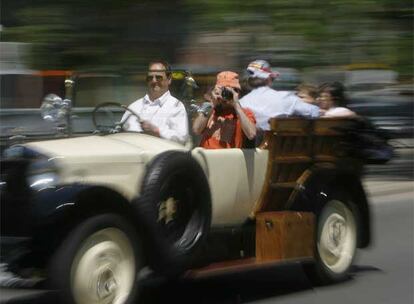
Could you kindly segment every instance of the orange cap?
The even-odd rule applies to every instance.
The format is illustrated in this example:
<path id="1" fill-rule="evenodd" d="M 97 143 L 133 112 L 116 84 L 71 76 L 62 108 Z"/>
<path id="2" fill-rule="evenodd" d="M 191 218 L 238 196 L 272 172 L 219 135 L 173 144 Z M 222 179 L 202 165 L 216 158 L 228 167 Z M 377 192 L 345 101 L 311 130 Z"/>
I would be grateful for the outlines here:
<path id="1" fill-rule="evenodd" d="M 224 72 L 220 72 L 217 76 L 216 85 L 224 87 L 230 87 L 234 88 L 241 89 L 241 87 L 239 81 L 239 76 L 237 73 L 229 71 L 222 71 Z"/>

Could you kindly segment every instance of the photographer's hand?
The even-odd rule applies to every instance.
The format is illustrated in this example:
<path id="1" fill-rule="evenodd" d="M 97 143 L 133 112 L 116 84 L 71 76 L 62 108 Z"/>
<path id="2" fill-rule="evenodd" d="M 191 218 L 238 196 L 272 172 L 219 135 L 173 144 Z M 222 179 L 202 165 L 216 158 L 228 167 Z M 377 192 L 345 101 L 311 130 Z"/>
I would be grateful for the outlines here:
<path id="1" fill-rule="evenodd" d="M 223 88 L 218 86 L 215 86 L 211 93 L 212 100 L 210 101 L 217 100 L 215 101 L 220 100 L 223 98 L 221 96 Z"/>
<path id="2" fill-rule="evenodd" d="M 232 92 L 233 96 L 232 100 L 230 100 L 231 104 L 232 104 L 234 108 L 236 104 L 239 104 L 239 93 L 237 91 L 230 87 L 227 88 L 227 89 Z"/>

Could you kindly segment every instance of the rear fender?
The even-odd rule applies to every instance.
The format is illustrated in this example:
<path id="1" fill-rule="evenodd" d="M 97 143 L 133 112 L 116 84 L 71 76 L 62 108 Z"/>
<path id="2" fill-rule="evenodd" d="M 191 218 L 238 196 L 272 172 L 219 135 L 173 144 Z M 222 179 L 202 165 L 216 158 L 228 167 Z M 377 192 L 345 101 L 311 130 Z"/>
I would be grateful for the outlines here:
<path id="1" fill-rule="evenodd" d="M 288 204 L 287 209 L 297 211 L 313 212 L 317 215 L 329 200 L 331 194 L 337 191 L 342 191 L 350 196 L 354 204 L 351 208 L 356 209 L 359 233 L 358 247 L 363 248 L 369 245 L 370 241 L 371 230 L 370 215 L 367 197 L 361 182 L 360 176 L 352 172 L 332 167 L 333 168 L 314 168 L 309 171 L 306 178 L 301 181 L 296 189 L 294 199 Z"/>

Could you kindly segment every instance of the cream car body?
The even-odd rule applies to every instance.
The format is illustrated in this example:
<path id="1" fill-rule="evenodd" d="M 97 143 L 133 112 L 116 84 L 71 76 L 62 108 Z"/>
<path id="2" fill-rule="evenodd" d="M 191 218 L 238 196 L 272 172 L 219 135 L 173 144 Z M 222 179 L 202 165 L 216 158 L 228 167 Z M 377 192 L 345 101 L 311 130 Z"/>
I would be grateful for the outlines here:
<path id="1" fill-rule="evenodd" d="M 306 273 L 318 282 L 337 282 L 346 278 L 357 248 L 364 248 L 370 243 L 370 218 L 368 202 L 360 179 L 359 160 L 347 159 L 344 155 L 336 156 L 337 145 L 343 138 L 341 133 L 334 133 L 335 127 L 344 125 L 347 121 L 327 120 L 282 119 L 272 120 L 272 131 L 266 134 L 262 146 L 267 148 L 209 150 L 198 147 L 191 149 L 176 143 L 145 134 L 122 132 L 30 142 L 9 148 L 2 161 L 2 179 L 0 186 L 3 212 L 1 241 L 8 246 L 8 260 L 19 273 L 45 273 L 51 284 L 50 288 L 64 291 L 59 297 L 77 304 L 102 303 L 128 303 L 127 299 L 136 299 L 141 282 L 154 275 L 171 276 L 202 276 L 290 261 L 303 261 Z M 20 249 L 20 257 L 16 257 L 16 248 Z"/>
<path id="2" fill-rule="evenodd" d="M 146 170 L 146 164 L 150 162 L 153 157 L 168 150 L 177 150 L 184 151 L 188 150 L 179 144 L 143 134 L 129 133 L 120 133 L 111 135 L 79 137 L 28 143 L 25 146 L 45 154 L 57 167 L 59 175 L 59 183 L 64 184 L 77 183 L 99 185 L 113 189 L 129 200 L 140 195 L 140 186 Z M 196 148 L 191 151 L 194 158 L 199 162 L 205 173 L 209 183 L 212 200 L 212 226 L 223 226 L 241 224 L 247 219 L 261 192 L 265 177 L 268 151 L 259 149 L 234 149 L 208 150 L 201 148 Z"/>

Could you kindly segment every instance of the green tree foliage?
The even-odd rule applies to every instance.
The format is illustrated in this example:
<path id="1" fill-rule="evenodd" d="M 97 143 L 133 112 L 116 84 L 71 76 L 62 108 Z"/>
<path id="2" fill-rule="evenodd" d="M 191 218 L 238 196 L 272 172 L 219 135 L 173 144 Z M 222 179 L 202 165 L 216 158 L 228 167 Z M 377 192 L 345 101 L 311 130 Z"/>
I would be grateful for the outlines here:
<path id="1" fill-rule="evenodd" d="M 104 66 L 108 69 L 135 69 L 146 64 L 150 58 L 161 57 L 174 62 L 178 51 L 184 47 L 190 33 L 238 31 L 250 37 L 247 44 L 234 46 L 242 56 L 260 54 L 265 51 L 276 57 L 295 52 L 299 53 L 286 64 L 298 67 L 321 65 L 341 65 L 366 62 L 387 64 L 405 74 L 412 76 L 413 66 L 412 44 L 413 38 L 413 5 L 411 0 L 253 0 L 247 1 L 225 0 L 151 0 L 100 0 L 64 0 L 60 1 L 44 0 L 33 1 L 23 0 L 6 0 L 2 2 L 3 40 L 21 41 L 33 43 L 31 62 L 35 68 L 95 68 Z M 279 49 L 286 46 L 284 51 Z"/>
<path id="2" fill-rule="evenodd" d="M 185 34 L 185 30 L 181 25 L 186 23 L 185 16 L 179 9 L 178 1 L 171 0 L 167 6 L 161 0 L 145 1 L 117 0 L 84 0 L 58 1 L 42 0 L 34 2 L 19 0 L 20 4 L 17 8 L 10 2 L 3 6 L 3 10 L 8 9 L 7 14 L 13 15 L 7 20 L 13 20 L 12 25 L 4 24 L 3 40 L 28 42 L 33 44 L 30 61 L 35 69 L 98 69 L 104 66 L 106 70 L 122 70 L 135 69 L 147 64 L 149 58 L 155 58 L 160 57 L 172 60 L 180 42 Z"/>
<path id="3" fill-rule="evenodd" d="M 201 1 L 185 0 L 189 6 L 197 8 L 196 19 L 191 21 L 196 27 L 201 29 L 208 28 L 223 31 L 230 28 L 239 28 L 254 35 L 290 35 L 303 37 L 305 42 L 301 49 L 306 59 L 300 63 L 292 61 L 291 65 L 307 66 L 318 65 L 331 65 L 346 64 L 358 62 L 380 63 L 387 64 L 403 73 L 412 75 L 413 67 L 413 2 L 408 0 L 280 0 L 276 1 L 262 0 L 251 1 L 219 0 Z M 257 43 L 250 48 L 251 52 L 261 47 Z M 253 44 L 258 40 L 252 39 Z"/>

